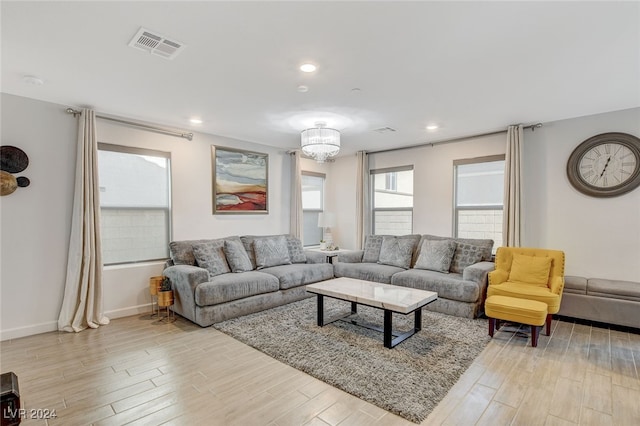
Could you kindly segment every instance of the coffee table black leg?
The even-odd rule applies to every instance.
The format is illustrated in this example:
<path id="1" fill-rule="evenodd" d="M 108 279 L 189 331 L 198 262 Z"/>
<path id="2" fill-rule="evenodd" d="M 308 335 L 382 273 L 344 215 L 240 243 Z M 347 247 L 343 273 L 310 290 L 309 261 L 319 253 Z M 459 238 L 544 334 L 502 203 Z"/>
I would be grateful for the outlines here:
<path id="1" fill-rule="evenodd" d="M 416 332 L 421 330 L 422 320 L 422 308 L 420 308 L 415 311 L 414 316 L 414 328 Z"/>
<path id="2" fill-rule="evenodd" d="M 356 314 L 357 312 L 357 303 L 355 302 L 351 302 L 351 312 L 352 314 Z"/>
<path id="3" fill-rule="evenodd" d="M 392 311 L 384 309 L 384 324 L 383 333 L 384 347 L 388 348 L 392 348 L 392 338 L 393 340 L 392 331 Z"/>
<path id="4" fill-rule="evenodd" d="M 324 326 L 324 300 L 323 295 L 319 294 L 317 294 L 317 325 L 321 327 Z"/>

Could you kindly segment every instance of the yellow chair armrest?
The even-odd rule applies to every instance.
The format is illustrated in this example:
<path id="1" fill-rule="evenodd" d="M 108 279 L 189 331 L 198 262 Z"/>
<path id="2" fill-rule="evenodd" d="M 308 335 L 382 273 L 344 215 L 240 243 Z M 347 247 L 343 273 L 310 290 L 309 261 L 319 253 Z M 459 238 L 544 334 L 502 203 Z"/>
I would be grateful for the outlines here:
<path id="1" fill-rule="evenodd" d="M 495 271 L 489 272 L 488 277 L 489 285 L 497 285 L 507 281 L 509 275 L 508 271 L 496 269 Z"/>
<path id="2" fill-rule="evenodd" d="M 554 294 L 561 295 L 563 291 L 564 283 L 564 277 L 562 276 L 553 276 L 551 282 L 551 292 Z"/>

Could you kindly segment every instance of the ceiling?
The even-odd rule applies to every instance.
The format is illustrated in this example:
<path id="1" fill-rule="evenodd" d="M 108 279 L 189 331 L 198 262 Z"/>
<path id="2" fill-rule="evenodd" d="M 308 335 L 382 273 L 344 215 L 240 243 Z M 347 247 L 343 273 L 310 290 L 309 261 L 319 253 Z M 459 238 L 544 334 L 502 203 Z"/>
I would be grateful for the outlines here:
<path id="1" fill-rule="evenodd" d="M 2 65 L 2 92 L 76 107 L 89 106 L 99 112 L 284 148 L 299 147 L 299 132 L 320 120 L 342 131 L 343 155 L 363 149 L 371 151 L 424 143 L 504 129 L 508 124 L 544 122 L 640 106 L 640 2 L 309 2 L 212 2 L 5 2 L 1 4 Z M 127 46 L 141 26 L 187 45 L 172 61 Z M 306 61 L 317 65 L 317 71 L 306 75 L 297 68 Z M 40 86 L 25 83 L 27 74 L 44 80 Z M 192 117 L 202 118 L 202 125 L 189 124 Z M 301 84 L 309 88 L 305 94 L 296 90 Z M 432 123 L 441 126 L 436 130 L 425 130 Z M 386 126 L 396 131 L 376 132 Z"/>

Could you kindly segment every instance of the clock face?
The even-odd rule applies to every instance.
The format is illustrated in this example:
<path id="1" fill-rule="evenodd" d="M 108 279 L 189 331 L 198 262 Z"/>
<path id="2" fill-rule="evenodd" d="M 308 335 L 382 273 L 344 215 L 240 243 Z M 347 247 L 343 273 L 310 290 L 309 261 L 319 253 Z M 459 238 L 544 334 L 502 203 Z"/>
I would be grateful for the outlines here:
<path id="1" fill-rule="evenodd" d="M 589 138 L 576 147 L 569 158 L 567 165 L 567 175 L 570 182 L 576 189 L 585 194 L 598 197 L 609 197 L 621 195 L 640 186 L 640 139 L 632 135 L 621 133 L 606 133 Z"/>
<path id="2" fill-rule="evenodd" d="M 623 183 L 631 178 L 638 167 L 638 161 L 634 154 L 628 146 L 613 142 L 597 145 L 586 151 L 579 161 L 579 177 L 586 183 L 595 187 L 602 188 L 607 188 L 614 187 Z"/>

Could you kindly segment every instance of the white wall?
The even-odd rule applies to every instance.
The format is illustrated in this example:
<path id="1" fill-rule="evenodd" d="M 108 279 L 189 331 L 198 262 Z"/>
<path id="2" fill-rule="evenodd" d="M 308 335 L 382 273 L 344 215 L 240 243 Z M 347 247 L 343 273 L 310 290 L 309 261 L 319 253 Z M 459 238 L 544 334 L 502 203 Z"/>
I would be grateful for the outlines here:
<path id="1" fill-rule="evenodd" d="M 587 138 L 603 132 L 626 132 L 640 137 L 640 108 L 546 123 L 536 131 L 526 130 L 524 134 L 524 225 L 523 246 L 552 248 L 566 251 L 566 275 L 640 281 L 640 188 L 619 197 L 602 199 L 586 196 L 573 189 L 566 176 L 566 162 L 573 149 Z M 506 134 L 497 135 L 430 147 L 414 148 L 370 155 L 370 169 L 414 165 L 414 232 L 448 236 L 453 233 L 453 160 L 501 154 L 505 152 Z M 333 233 L 340 245 L 350 248 L 355 247 L 355 185 L 356 156 L 340 157 L 330 167 L 331 178 L 335 185 L 327 189 L 338 212 L 338 225 Z"/>
<path id="2" fill-rule="evenodd" d="M 75 168 L 76 120 L 64 112 L 65 106 L 2 94 L 2 145 L 16 145 L 29 155 L 31 163 L 23 174 L 31 179 L 32 184 L 0 199 L 1 228 L 0 340 L 55 330 L 64 289 Z M 145 131 L 98 120 L 98 140 L 102 142 L 171 152 L 172 168 L 173 239 L 213 238 L 232 235 L 285 233 L 289 231 L 290 158 L 284 151 L 265 146 L 218 136 L 196 133 L 192 141 Z M 269 153 L 269 214 L 225 215 L 212 215 L 211 144 Z M 148 277 L 162 273 L 162 262 L 106 267 L 104 274 L 104 310 L 110 318 L 149 311 Z"/>
<path id="3" fill-rule="evenodd" d="M 566 177 L 566 163 L 571 153 L 581 142 L 594 135 L 609 132 L 624 132 L 640 137 L 640 108 L 547 123 L 540 129 L 525 134 L 524 161 L 525 220 L 524 241 L 531 246 L 555 248 L 564 250 L 566 255 L 566 275 L 640 281 L 640 188 L 618 197 L 610 198 L 598 198 L 586 196 L 573 188 Z"/>

